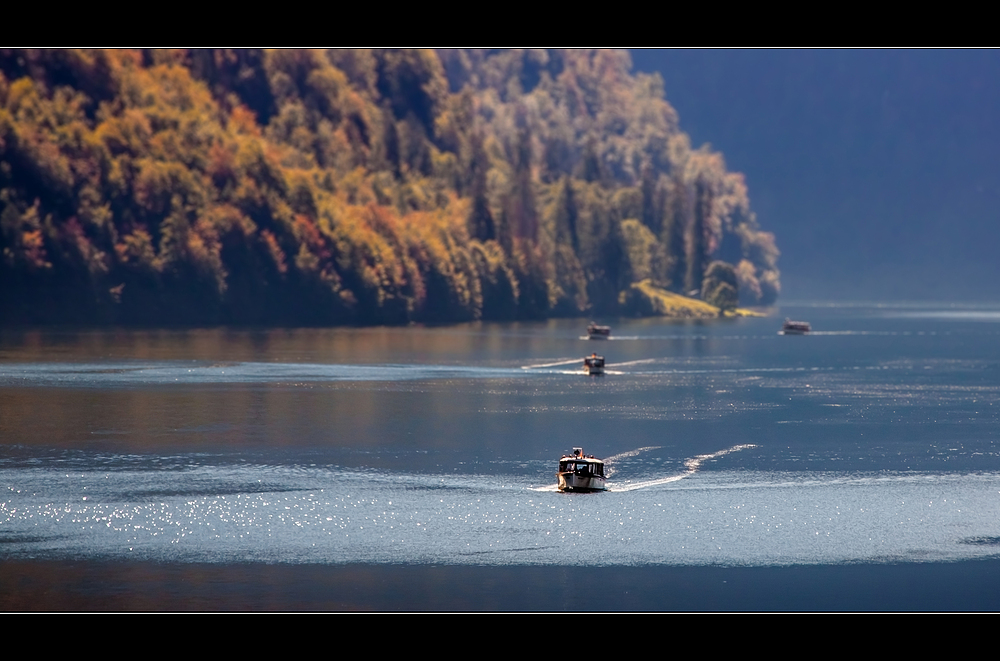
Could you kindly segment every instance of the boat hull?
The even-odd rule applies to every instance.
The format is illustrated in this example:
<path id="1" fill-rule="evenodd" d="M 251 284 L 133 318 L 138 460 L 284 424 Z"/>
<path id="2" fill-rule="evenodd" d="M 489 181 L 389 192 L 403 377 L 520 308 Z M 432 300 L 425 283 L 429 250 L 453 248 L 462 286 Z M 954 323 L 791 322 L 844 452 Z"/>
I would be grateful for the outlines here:
<path id="1" fill-rule="evenodd" d="M 605 361 L 604 356 L 597 356 L 595 352 L 592 356 L 584 359 L 583 369 L 586 374 L 593 375 L 604 375 Z"/>
<path id="2" fill-rule="evenodd" d="M 606 482 L 606 478 L 599 476 L 581 476 L 571 472 L 569 473 L 557 473 L 557 478 L 558 482 L 557 487 L 559 491 L 589 492 L 602 491 L 607 490 Z"/>

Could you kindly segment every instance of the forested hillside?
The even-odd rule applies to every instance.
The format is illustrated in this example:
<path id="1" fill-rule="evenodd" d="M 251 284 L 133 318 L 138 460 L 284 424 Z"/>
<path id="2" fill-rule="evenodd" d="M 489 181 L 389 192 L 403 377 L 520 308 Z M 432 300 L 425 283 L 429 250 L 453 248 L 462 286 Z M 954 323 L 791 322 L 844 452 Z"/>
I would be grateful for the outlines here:
<path id="1" fill-rule="evenodd" d="M 379 324 L 654 313 L 647 294 L 657 288 L 697 294 L 719 307 L 772 304 L 780 290 L 774 236 L 760 230 L 750 207 L 743 176 L 727 172 L 721 153 L 691 148 L 657 76 L 631 75 L 629 55 L 618 51 L 214 50 L 0 51 L 0 323 L 249 324 Z"/>

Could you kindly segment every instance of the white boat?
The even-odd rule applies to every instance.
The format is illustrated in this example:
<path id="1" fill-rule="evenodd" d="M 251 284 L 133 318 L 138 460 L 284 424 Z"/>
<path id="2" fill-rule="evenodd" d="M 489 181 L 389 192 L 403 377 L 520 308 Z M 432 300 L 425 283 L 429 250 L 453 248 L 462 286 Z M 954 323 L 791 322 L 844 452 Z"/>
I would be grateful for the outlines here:
<path id="1" fill-rule="evenodd" d="M 811 332 L 811 326 L 808 322 L 800 321 L 794 321 L 786 318 L 783 324 L 780 334 L 785 335 L 803 335 Z"/>
<path id="2" fill-rule="evenodd" d="M 587 328 L 588 339 L 609 339 L 611 330 L 609 326 L 601 326 L 591 321 Z"/>
<path id="3" fill-rule="evenodd" d="M 583 366 L 583 370 L 590 375 L 603 375 L 605 366 L 605 358 L 594 353 L 589 357 L 585 357 Z"/>
<path id="4" fill-rule="evenodd" d="M 557 487 L 559 491 L 580 491 L 584 492 L 597 491 L 603 491 L 607 489 L 603 460 L 597 459 L 592 455 L 584 455 L 582 448 L 574 448 L 572 454 L 562 456 L 559 462 L 559 469 L 557 473 Z"/>

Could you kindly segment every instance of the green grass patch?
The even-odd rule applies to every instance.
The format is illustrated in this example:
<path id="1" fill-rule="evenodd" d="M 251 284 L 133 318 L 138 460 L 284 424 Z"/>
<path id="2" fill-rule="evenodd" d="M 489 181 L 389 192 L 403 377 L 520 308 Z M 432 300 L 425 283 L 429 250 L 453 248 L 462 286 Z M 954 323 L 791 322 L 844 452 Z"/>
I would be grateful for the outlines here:
<path id="1" fill-rule="evenodd" d="M 717 318 L 721 316 L 734 317 L 765 317 L 764 313 L 744 308 L 739 308 L 720 314 L 720 309 L 701 300 L 668 291 L 654 285 L 648 279 L 631 285 L 629 289 L 622 291 L 618 298 L 624 314 L 634 316 L 662 316 L 676 318 L 702 319 Z"/>

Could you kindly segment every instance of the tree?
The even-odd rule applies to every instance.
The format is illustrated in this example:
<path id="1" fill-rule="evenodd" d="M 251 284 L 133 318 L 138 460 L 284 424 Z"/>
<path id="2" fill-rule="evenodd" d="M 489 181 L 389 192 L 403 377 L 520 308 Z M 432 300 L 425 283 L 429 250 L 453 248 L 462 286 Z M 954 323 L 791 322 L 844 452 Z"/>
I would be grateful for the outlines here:
<path id="1" fill-rule="evenodd" d="M 735 309 L 738 304 L 738 279 L 736 271 L 732 265 L 721 261 L 714 261 L 708 267 L 701 285 L 702 297 L 706 302 L 717 307 L 722 311 Z"/>
<path id="2" fill-rule="evenodd" d="M 579 211 L 570 178 L 566 176 L 563 180 L 556 203 L 556 230 L 557 238 L 560 243 L 567 243 L 572 246 L 574 253 L 579 252 L 578 226 L 579 220 Z"/>
<path id="3" fill-rule="evenodd" d="M 531 132 L 527 125 L 523 125 L 517 130 L 514 169 L 514 179 L 510 197 L 510 203 L 511 209 L 510 218 L 518 238 L 526 239 L 533 243 L 538 239 L 538 218 L 532 171 L 532 144 Z"/>
<path id="4" fill-rule="evenodd" d="M 656 172 L 651 165 L 647 164 L 642 171 L 641 194 L 641 222 L 658 237 L 662 231 L 664 209 L 663 208 L 664 194 L 658 183 Z"/>
<path id="5" fill-rule="evenodd" d="M 669 213 L 668 222 L 663 229 L 663 242 L 669 263 L 667 275 L 671 288 L 678 292 L 682 289 L 687 268 L 685 240 L 688 225 L 690 221 L 690 207 L 688 191 L 683 179 L 679 173 L 675 173 L 672 178 L 669 193 Z"/>
<path id="6" fill-rule="evenodd" d="M 483 242 L 496 239 L 497 235 L 495 224 L 489 204 L 487 193 L 487 175 L 490 165 L 488 156 L 483 146 L 483 136 L 481 131 L 474 131 L 471 142 L 472 152 L 471 168 L 472 172 L 472 184 L 471 188 L 472 206 L 469 222 L 469 226 L 471 235 Z"/>
<path id="7" fill-rule="evenodd" d="M 704 272 L 704 266 L 707 256 L 706 228 L 711 212 L 713 197 L 711 187 L 704 176 L 700 175 L 695 179 L 695 206 L 692 221 L 687 232 L 686 252 L 687 272 L 685 280 L 685 289 L 690 292 L 696 290 L 700 287 Z"/>
<path id="8" fill-rule="evenodd" d="M 627 54 L 607 51 L 300 51 L 212 50 L 0 51 L 0 283 L 0 323 L 60 321 L 143 323 L 377 323 L 593 313 L 612 314 L 636 279 L 677 290 L 702 289 L 702 296 L 728 306 L 732 278 L 710 276 L 712 258 L 738 263 L 739 296 L 761 304 L 775 300 L 780 287 L 775 238 L 757 226 L 741 175 L 727 172 L 721 155 L 705 147 L 693 151 L 655 77 L 630 75 Z"/>

